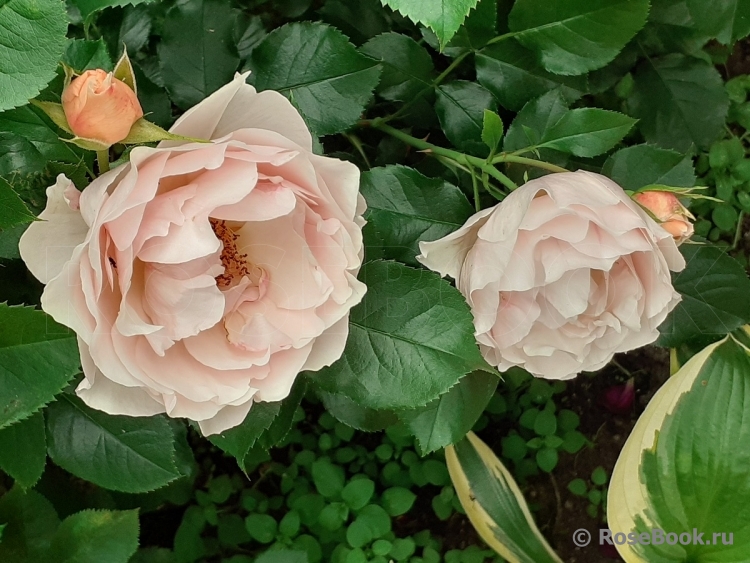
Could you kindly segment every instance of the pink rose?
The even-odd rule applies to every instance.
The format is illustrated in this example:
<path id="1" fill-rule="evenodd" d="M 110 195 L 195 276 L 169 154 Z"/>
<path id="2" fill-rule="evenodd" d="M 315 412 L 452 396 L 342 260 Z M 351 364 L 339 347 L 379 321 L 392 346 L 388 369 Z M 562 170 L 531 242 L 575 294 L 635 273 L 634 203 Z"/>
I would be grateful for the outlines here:
<path id="1" fill-rule="evenodd" d="M 462 228 L 438 241 L 420 243 L 420 261 L 431 269 L 455 279 L 458 288 L 467 299 L 474 316 L 476 338 L 487 361 L 502 370 L 519 365 L 538 377 L 568 379 L 583 371 L 594 371 L 606 365 L 615 353 L 630 350 L 654 341 L 658 336 L 657 328 L 681 298 L 671 285 L 670 270 L 681 271 L 686 264 L 670 234 L 659 226 L 611 180 L 591 172 L 551 174 L 524 184 L 495 207 L 476 213 Z"/>
<path id="2" fill-rule="evenodd" d="M 90 406 L 114 414 L 145 416 L 160 413 L 197 420 L 205 434 L 217 433 L 241 423 L 255 401 L 278 401 L 287 396 L 298 373 L 332 364 L 342 354 L 348 333 L 348 313 L 362 298 L 366 289 L 356 278 L 362 259 L 363 198 L 358 194 L 359 170 L 352 164 L 312 154 L 312 137 L 292 103 L 275 91 L 257 92 L 239 74 L 233 81 L 184 114 L 171 130 L 178 135 L 213 139 L 211 144 L 166 142 L 157 148 L 135 147 L 128 163 L 101 176 L 80 194 L 63 175 L 48 191 L 48 207 L 20 240 L 21 255 L 34 275 L 46 284 L 42 300 L 43 309 L 78 334 L 84 376 L 76 392 Z"/>
<path id="3" fill-rule="evenodd" d="M 73 80 L 64 91 L 61 98 L 62 106 L 70 129 L 76 136 L 96 141 L 104 145 L 111 145 L 121 141 L 127 137 L 134 123 L 144 115 L 136 94 L 128 85 L 101 69 L 87 71 Z"/>

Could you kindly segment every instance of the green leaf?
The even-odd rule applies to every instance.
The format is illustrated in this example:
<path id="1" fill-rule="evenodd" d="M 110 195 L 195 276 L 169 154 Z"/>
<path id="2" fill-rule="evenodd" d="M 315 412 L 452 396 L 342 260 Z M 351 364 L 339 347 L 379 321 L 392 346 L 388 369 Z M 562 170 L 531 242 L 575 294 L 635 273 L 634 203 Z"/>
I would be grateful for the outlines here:
<path id="1" fill-rule="evenodd" d="M 382 430 L 397 423 L 398 419 L 396 412 L 389 410 L 376 410 L 363 407 L 343 394 L 337 393 L 329 393 L 317 388 L 317 393 L 329 413 L 341 422 L 355 429 L 370 432 Z"/>
<path id="2" fill-rule="evenodd" d="M 540 411 L 534 422 L 534 431 L 541 436 L 547 436 L 555 434 L 557 430 L 557 419 L 553 411 L 547 409 Z"/>
<path id="3" fill-rule="evenodd" d="M 621 113 L 595 108 L 580 108 L 566 112 L 546 133 L 542 138 L 539 148 L 549 148 L 573 154 L 582 157 L 593 157 L 608 151 L 621 141 L 637 121 Z"/>
<path id="4" fill-rule="evenodd" d="M 481 138 L 484 143 L 493 153 L 498 150 L 503 139 L 504 126 L 502 120 L 499 115 L 493 111 L 488 110 L 484 110 Z"/>
<path id="5" fill-rule="evenodd" d="M 717 39 L 722 43 L 727 45 L 750 34 L 750 3 L 745 0 L 715 0 L 709 3 L 699 0 L 686 0 L 686 4 L 692 20 L 692 28 L 698 32 L 706 34 Z"/>
<path id="6" fill-rule="evenodd" d="M 580 497 L 586 496 L 588 491 L 588 487 L 585 481 L 580 478 L 576 478 L 571 481 L 568 485 L 568 490 L 573 494 Z"/>
<path id="7" fill-rule="evenodd" d="M 364 507 L 369 502 L 373 495 L 375 490 L 375 485 L 372 480 L 364 478 L 351 481 L 344 487 L 341 494 L 342 498 L 351 510 L 358 510 Z"/>
<path id="8" fill-rule="evenodd" d="M 401 487 L 391 487 L 384 491 L 381 498 L 381 504 L 391 517 L 396 517 L 405 514 L 412 508 L 416 500 L 417 496 L 408 489 Z"/>
<path id="9" fill-rule="evenodd" d="M 74 5 L 78 7 L 84 20 L 89 20 L 91 15 L 97 12 L 105 9 L 109 7 L 113 7 L 131 5 L 136 5 L 152 1 L 153 0 L 71 0 Z"/>
<path id="10" fill-rule="evenodd" d="M 606 484 L 608 478 L 606 470 L 603 467 L 599 466 L 593 470 L 591 477 L 591 482 L 598 486 L 602 486 Z"/>
<path id="11" fill-rule="evenodd" d="M 173 432 L 168 422 L 161 416 L 145 417 L 114 416 L 87 407 L 79 398 L 65 394 L 48 407 L 47 424 L 50 457 L 58 465 L 76 476 L 108 489 L 130 493 L 147 492 L 163 486 L 181 476 L 175 465 L 175 448 Z"/>
<path id="12" fill-rule="evenodd" d="M 301 522 L 299 513 L 295 510 L 289 510 L 283 517 L 279 523 L 279 532 L 284 536 L 288 538 L 292 538 L 296 536 L 300 529 Z"/>
<path id="13" fill-rule="evenodd" d="M 569 103 L 579 99 L 587 89 L 587 80 L 585 76 L 570 77 L 552 74 L 545 70 L 536 59 L 535 54 L 512 39 L 486 47 L 476 55 L 477 80 L 492 93 L 504 108 L 513 111 L 519 111 L 527 102 L 542 95 L 559 86 L 564 98 Z"/>
<path id="14" fill-rule="evenodd" d="M 277 522 L 271 515 L 253 513 L 246 517 L 245 524 L 247 530 L 251 537 L 260 543 L 267 544 L 272 542 L 277 532 Z"/>
<path id="15" fill-rule="evenodd" d="M 168 129 L 172 124 L 174 120 L 172 116 L 172 105 L 164 87 L 158 86 L 151 80 L 147 78 L 140 66 L 134 64 L 133 69 L 136 79 L 138 87 L 138 97 L 144 112 L 147 116 L 148 120 L 164 128 Z"/>
<path id="16" fill-rule="evenodd" d="M 659 328 L 661 335 L 657 343 L 662 346 L 673 347 L 695 340 L 715 339 L 726 334 L 750 321 L 750 300 L 736 298 L 740 295 L 750 295 L 750 281 L 743 267 L 734 259 L 718 248 L 710 245 L 682 245 L 681 250 L 688 264 L 683 271 L 673 275 L 673 285 L 682 296 L 682 300 Z"/>
<path id="17" fill-rule="evenodd" d="M 705 61 L 679 54 L 670 54 L 660 58 L 648 58 L 637 68 L 633 93 L 628 100 L 629 113 L 640 120 L 639 127 L 647 141 L 671 149 L 685 153 L 692 143 L 701 149 L 708 149 L 712 142 L 722 133 L 729 106 L 729 100 L 720 75 L 713 65 Z"/>
<path id="18" fill-rule="evenodd" d="M 470 371 L 490 369 L 480 354 L 474 338 L 474 328 L 470 312 L 463 296 L 447 282 L 432 272 L 416 270 L 394 262 L 375 261 L 364 264 L 359 277 L 368 285 L 368 291 L 362 302 L 350 313 L 350 333 L 342 358 L 331 366 L 318 372 L 314 380 L 326 391 L 343 393 L 363 406 L 376 409 L 413 408 L 427 404 L 445 392 Z"/>
<path id="19" fill-rule="evenodd" d="M 223 0 L 180 0 L 166 14 L 163 25 L 162 38 L 158 48 L 159 62 L 164 83 L 173 102 L 182 109 L 190 108 L 230 81 L 239 64 L 239 59 L 233 38 L 233 26 L 239 12 Z"/>
<path id="20" fill-rule="evenodd" d="M 0 177 L 0 229 L 7 229 L 15 226 L 29 223 L 37 219 L 29 210 L 19 196 L 15 192 L 5 179 Z"/>
<path id="21" fill-rule="evenodd" d="M 347 541 L 350 546 L 356 549 L 369 544 L 374 538 L 374 537 L 369 527 L 361 520 L 357 519 L 347 527 L 346 536 Z"/>
<path id="22" fill-rule="evenodd" d="M 23 105 L 38 94 L 55 76 L 58 63 L 63 53 L 68 21 L 64 3 L 54 0 L 4 0 L 0 5 L 0 76 L 0 111 Z"/>
<path id="23" fill-rule="evenodd" d="M 672 150 L 658 148 L 652 145 L 642 144 L 621 149 L 607 159 L 601 173 L 609 177 L 625 189 L 636 190 L 642 187 L 653 184 L 680 187 L 691 187 L 695 185 L 696 177 L 691 157 Z"/>
<path id="24" fill-rule="evenodd" d="M 138 548 L 139 523 L 137 510 L 120 511 L 100 510 L 84 510 L 68 517 L 60 525 L 52 541 L 51 551 L 54 555 L 54 562 L 65 563 L 127 563 Z"/>
<path id="25" fill-rule="evenodd" d="M 634 428 L 621 453 L 610 480 L 608 496 L 608 521 L 613 533 L 626 531 L 638 533 L 657 528 L 677 534 L 703 533 L 702 540 L 685 546 L 671 542 L 656 546 L 617 546 L 626 561 L 670 562 L 724 560 L 745 561 L 750 557 L 750 508 L 745 500 L 750 494 L 750 479 L 746 471 L 750 458 L 750 350 L 730 336 L 695 355 L 659 389 Z M 732 546 L 727 545 L 732 534 Z"/>
<path id="26" fill-rule="evenodd" d="M 329 532 L 335 532 L 341 528 L 348 518 L 349 510 L 345 504 L 339 502 L 335 502 L 328 505 L 321 511 L 318 519 L 318 523 Z"/>
<path id="27" fill-rule="evenodd" d="M 335 29 L 321 23 L 291 23 L 275 30 L 253 51 L 250 62 L 254 75 L 254 83 L 259 90 L 274 89 L 288 96 L 305 117 L 309 126 L 319 135 L 338 133 L 347 129 L 356 123 L 378 82 L 380 71 L 377 62 L 358 52 L 345 36 Z"/>
<path id="28" fill-rule="evenodd" d="M 286 438 L 293 424 L 294 416 L 308 388 L 308 379 L 300 375 L 295 382 L 290 393 L 286 398 L 282 400 L 277 414 L 268 428 L 262 434 L 258 440 L 259 445 L 266 449 L 270 449 Z"/>
<path id="29" fill-rule="evenodd" d="M 480 0 L 459 29 L 456 34 L 441 52 L 450 57 L 456 57 L 467 50 L 477 51 L 482 48 L 497 35 L 498 7 L 498 0 Z M 429 28 L 422 28 L 422 33 L 428 43 L 435 49 L 440 49 L 439 39 Z"/>
<path id="30" fill-rule="evenodd" d="M 14 479 L 16 483 L 25 489 L 32 488 L 41 477 L 46 463 L 46 440 L 44 418 L 40 411 L 26 419 L 18 422 L 0 431 L 0 468 Z"/>
<path id="31" fill-rule="evenodd" d="M 318 492 L 324 497 L 329 498 L 338 497 L 344 488 L 344 483 L 345 477 L 343 469 L 327 460 L 321 459 L 312 463 L 312 475 L 313 481 Z"/>
<path id="32" fill-rule="evenodd" d="M 0 560 L 4 563 L 27 563 L 43 561 L 49 550 L 52 538 L 60 522 L 53 506 L 45 497 L 33 490 L 24 492 L 20 487 L 14 487 L 11 491 L 0 497 L 0 520 L 5 526 L 0 544 Z"/>
<path id="33" fill-rule="evenodd" d="M 553 471 L 557 464 L 559 458 L 557 450 L 549 447 L 543 447 L 535 454 L 537 464 L 542 471 L 549 473 Z"/>
<path id="34" fill-rule="evenodd" d="M 424 407 L 413 410 L 400 412 L 399 416 L 417 439 L 421 455 L 425 455 L 461 440 L 474 425 L 481 415 L 495 391 L 499 380 L 499 375 L 481 371 L 477 371 L 467 375 L 448 391 Z"/>
<path id="35" fill-rule="evenodd" d="M 509 16 L 509 27 L 519 42 L 538 53 L 542 64 L 548 71 L 565 75 L 579 75 L 602 67 L 614 59 L 620 51 L 646 23 L 650 5 L 648 0 L 569 0 L 554 2 L 539 0 L 517 0 Z"/>
<path id="36" fill-rule="evenodd" d="M 372 504 L 363 508 L 359 513 L 356 519 L 369 528 L 373 538 L 380 538 L 390 533 L 391 529 L 391 519 L 388 513 L 380 506 Z"/>
<path id="37" fill-rule="evenodd" d="M 82 152 L 74 146 L 61 140 L 57 129 L 40 109 L 29 106 L 0 113 L 0 175 L 7 176 L 12 173 L 28 174 L 42 172 L 50 161 L 55 161 L 76 164 L 82 160 Z"/>
<path id="38" fill-rule="evenodd" d="M 458 229 L 475 211 L 460 189 L 441 179 L 431 179 L 410 168 L 398 165 L 372 169 L 362 175 L 360 189 L 368 205 L 365 216 L 371 229 L 375 230 L 382 242 L 383 256 L 417 266 L 416 256 L 420 253 L 419 242 L 436 240 Z"/>
<path id="39" fill-rule="evenodd" d="M 174 539 L 174 549 L 175 557 L 178 562 L 195 562 L 206 555 L 206 547 L 201 535 L 206 525 L 206 520 L 204 508 L 196 505 L 192 505 L 187 508 L 183 515 L 182 520 L 176 532 Z"/>
<path id="40" fill-rule="evenodd" d="M 322 8 L 318 12 L 324 21 L 341 30 L 357 44 L 361 44 L 374 37 L 389 30 L 391 26 L 389 18 L 379 0 L 359 0 L 355 3 L 348 0 L 327 0 Z"/>
<path id="41" fill-rule="evenodd" d="M 74 374 L 78 373 L 80 362 L 74 333 L 56 323 L 43 312 L 29 307 L 0 305 L 0 396 L 4 397 L 0 411 L 0 428 L 27 417 L 52 400 L 68 383 Z"/>
<path id="42" fill-rule="evenodd" d="M 516 116 L 508 130 L 504 143 L 504 150 L 511 152 L 539 145 L 541 140 L 566 112 L 568 108 L 568 104 L 561 90 L 557 88 L 527 103 Z"/>
<path id="43" fill-rule="evenodd" d="M 410 101 L 427 89 L 431 89 L 434 75 L 434 68 L 432 58 L 425 48 L 409 37 L 400 33 L 389 32 L 377 36 L 373 38 L 360 48 L 360 52 L 380 62 L 382 66 L 382 72 L 379 84 L 375 90 L 381 97 L 393 101 Z"/>
<path id="44" fill-rule="evenodd" d="M 265 431 L 269 429 L 281 410 L 282 402 L 260 402 L 253 405 L 245 419 L 242 423 L 219 434 L 208 436 L 209 440 L 219 448 L 236 458 L 240 467 L 244 469 L 244 460 L 250 450 Z"/>
<path id="45" fill-rule="evenodd" d="M 563 431 L 573 430 L 577 428 L 580 423 L 580 418 L 574 411 L 563 409 L 559 411 L 557 419 L 558 427 Z"/>
<path id="46" fill-rule="evenodd" d="M 148 41 L 152 26 L 150 11 L 148 6 L 142 3 L 134 6 L 126 6 L 122 12 L 109 12 L 117 16 L 112 18 L 115 29 L 105 35 L 110 51 L 120 57 L 124 49 L 129 53 L 135 54 L 143 48 Z M 96 26 L 100 26 L 103 22 L 99 19 Z M 140 82 L 138 86 L 140 91 Z"/>
<path id="47" fill-rule="evenodd" d="M 470 10 L 477 5 L 478 0 L 381 0 L 383 4 L 399 12 L 413 21 L 427 26 L 435 32 L 439 40 L 441 47 L 445 47 L 450 40 L 455 34 L 468 15 Z"/>
<path id="48" fill-rule="evenodd" d="M 506 560 L 527 563 L 561 563 L 561 559 L 553 551 L 537 527 L 521 492 L 509 471 L 487 446 L 473 434 L 469 433 L 466 439 L 446 449 L 446 461 L 457 494 L 466 514 L 484 541 Z"/>
<path id="49" fill-rule="evenodd" d="M 485 157 L 490 153 L 482 139 L 485 111 L 494 115 L 497 108 L 497 103 L 491 93 L 482 86 L 473 82 L 463 81 L 455 81 L 438 88 L 435 108 L 442 128 L 450 142 L 461 151 Z"/>
<path id="50" fill-rule="evenodd" d="M 18 225 L 18 226 L 5 230 L 0 230 L 0 258 L 9 259 L 16 259 L 20 258 L 20 254 L 18 248 L 19 241 L 26 229 L 26 225 Z"/>
<path id="51" fill-rule="evenodd" d="M 63 62 L 78 73 L 91 69 L 102 69 L 108 71 L 113 70 L 113 63 L 108 52 L 106 43 L 101 39 L 95 41 L 83 40 L 70 40 L 68 44 L 64 55 L 62 61 Z"/>

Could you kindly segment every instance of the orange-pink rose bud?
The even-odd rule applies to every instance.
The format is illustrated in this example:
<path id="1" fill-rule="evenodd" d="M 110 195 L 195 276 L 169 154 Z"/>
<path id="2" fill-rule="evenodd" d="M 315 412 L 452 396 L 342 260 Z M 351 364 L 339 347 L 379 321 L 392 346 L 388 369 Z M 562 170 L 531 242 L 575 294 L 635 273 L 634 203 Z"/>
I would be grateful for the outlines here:
<path id="1" fill-rule="evenodd" d="M 679 244 L 690 238 L 694 232 L 694 228 L 690 219 L 694 219 L 693 215 L 682 204 L 674 193 L 663 191 L 646 191 L 637 193 L 632 197 L 638 204 L 651 213 L 664 229 L 674 237 L 675 241 Z"/>
<path id="2" fill-rule="evenodd" d="M 73 80 L 63 92 L 61 102 L 70 129 L 76 136 L 100 142 L 106 145 L 111 145 L 121 141 L 127 137 L 133 124 L 143 116 L 143 112 L 135 92 L 123 82 L 101 69 L 87 71 Z"/>

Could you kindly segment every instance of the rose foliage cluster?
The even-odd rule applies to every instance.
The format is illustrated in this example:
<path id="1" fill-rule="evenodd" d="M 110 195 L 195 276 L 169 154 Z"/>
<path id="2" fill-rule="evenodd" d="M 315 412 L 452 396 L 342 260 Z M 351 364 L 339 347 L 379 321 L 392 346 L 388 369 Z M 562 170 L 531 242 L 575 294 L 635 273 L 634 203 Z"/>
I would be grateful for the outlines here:
<path id="1" fill-rule="evenodd" d="M 646 526 L 690 530 L 696 521 L 726 524 L 730 508 L 719 508 L 685 482 L 675 458 L 729 490 L 731 480 L 749 498 L 750 482 L 730 470 L 722 434 L 740 436 L 740 457 L 750 457 L 749 400 L 728 392 L 750 381 L 749 341 L 742 327 L 750 321 L 750 280 L 726 249 L 694 235 L 692 203 L 714 199 L 696 180 L 694 160 L 722 135 L 731 100 L 715 64 L 726 60 L 734 43 L 750 34 L 750 8 L 732 0 L 708 11 L 702 2 L 657 0 L 412 0 L 296 2 L 193 0 L 139 2 L 124 7 L 108 0 L 10 0 L 0 5 L 0 29 L 23 24 L 32 39 L 0 51 L 0 66 L 12 65 L 18 74 L 0 74 L 0 258 L 7 267 L 0 285 L 0 466 L 23 490 L 35 486 L 49 456 L 63 470 L 106 489 L 130 493 L 148 492 L 181 479 L 192 455 L 185 441 L 186 425 L 234 458 L 244 472 L 253 455 L 284 440 L 305 393 L 315 396 L 339 423 L 369 432 L 397 426 L 416 440 L 423 455 L 446 447 L 455 485 L 469 517 L 492 548 L 520 559 L 521 545 L 534 545 L 552 561 L 557 557 L 535 528 L 521 495 L 502 477 L 505 502 L 517 503 L 522 524 L 502 520 L 475 481 L 496 479 L 508 472 L 470 432 L 509 368 L 521 369 L 538 378 L 565 380 L 606 367 L 616 354 L 654 343 L 671 348 L 676 374 L 655 398 L 626 446 L 613 479 L 609 522 L 627 532 Z M 0 500 L 0 527 L 9 522 L 0 555 L 49 558 L 58 544 L 70 553 L 91 548 L 82 530 L 121 529 L 109 560 L 125 563 L 138 547 L 133 513 L 77 513 L 51 529 L 47 542 L 25 546 L 9 513 L 24 494 Z M 688 441 L 682 421 L 701 417 L 699 403 L 709 407 L 710 430 Z M 482 532 L 495 526 L 529 533 L 508 543 Z M 736 523 L 740 552 L 750 551 L 747 517 Z M 628 561 L 655 561 L 650 551 L 622 547 Z M 20 63 L 29 48 L 34 65 Z M 743 107 L 734 92 L 731 111 Z M 667 497 L 686 505 L 671 510 Z"/>

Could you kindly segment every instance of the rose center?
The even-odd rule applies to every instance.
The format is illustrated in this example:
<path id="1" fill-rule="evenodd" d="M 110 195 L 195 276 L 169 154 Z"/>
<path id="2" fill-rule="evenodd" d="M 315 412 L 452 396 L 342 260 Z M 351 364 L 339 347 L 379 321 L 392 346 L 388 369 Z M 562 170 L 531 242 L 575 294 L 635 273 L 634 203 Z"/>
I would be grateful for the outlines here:
<path id="1" fill-rule="evenodd" d="M 240 252 L 237 247 L 237 241 L 240 236 L 228 226 L 224 220 L 210 219 L 210 223 L 214 232 L 221 242 L 223 246 L 220 258 L 225 271 L 215 278 L 218 286 L 224 288 L 229 287 L 235 279 L 239 279 L 245 276 L 251 277 L 250 272 L 249 265 L 247 261 L 248 255 Z"/>

